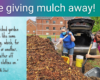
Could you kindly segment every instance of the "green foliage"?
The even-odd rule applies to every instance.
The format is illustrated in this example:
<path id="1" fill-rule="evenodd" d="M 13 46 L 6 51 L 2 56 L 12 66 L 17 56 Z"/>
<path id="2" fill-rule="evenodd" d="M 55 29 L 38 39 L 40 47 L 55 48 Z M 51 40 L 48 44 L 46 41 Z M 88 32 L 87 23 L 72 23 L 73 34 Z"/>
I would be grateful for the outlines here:
<path id="1" fill-rule="evenodd" d="M 93 67 L 100 67 L 99 65 L 93 65 Z"/>
<path id="2" fill-rule="evenodd" d="M 90 17 L 91 19 L 95 21 L 92 31 L 93 32 L 98 32 L 96 31 L 100 30 L 100 17 Z"/>
<path id="3" fill-rule="evenodd" d="M 89 64 L 90 63 L 94 62 L 92 60 L 88 60 Z"/>

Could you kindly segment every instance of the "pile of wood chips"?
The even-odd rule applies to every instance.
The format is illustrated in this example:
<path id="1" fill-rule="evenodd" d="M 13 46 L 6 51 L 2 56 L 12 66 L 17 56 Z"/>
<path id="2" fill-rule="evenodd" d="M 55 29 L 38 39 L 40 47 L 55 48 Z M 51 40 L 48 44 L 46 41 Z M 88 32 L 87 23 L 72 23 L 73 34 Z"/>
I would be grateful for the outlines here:
<path id="1" fill-rule="evenodd" d="M 53 44 L 49 39 L 45 39 L 38 37 L 40 36 L 35 36 L 31 35 L 33 36 L 27 36 L 27 80 L 91 80 L 91 79 L 86 77 L 74 66 L 70 67 L 61 57 L 62 56 L 59 56 L 55 49 Z"/>

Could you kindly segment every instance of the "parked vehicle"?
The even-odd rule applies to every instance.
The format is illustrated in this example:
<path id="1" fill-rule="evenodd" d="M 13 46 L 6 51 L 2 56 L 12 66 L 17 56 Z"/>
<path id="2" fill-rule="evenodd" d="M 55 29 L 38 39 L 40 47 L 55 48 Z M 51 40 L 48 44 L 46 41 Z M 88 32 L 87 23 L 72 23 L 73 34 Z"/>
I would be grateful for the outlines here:
<path id="1" fill-rule="evenodd" d="M 68 27 L 70 31 L 74 34 L 76 41 L 75 39 L 75 44 L 74 53 L 85 54 L 87 53 L 92 39 L 91 35 L 92 37 L 93 33 L 92 35 L 92 29 L 95 21 L 91 19 L 77 18 L 79 19 L 73 19 L 68 21 Z M 90 54 L 96 54 L 97 44 L 95 40 L 94 39 L 93 45 L 91 49 Z"/>

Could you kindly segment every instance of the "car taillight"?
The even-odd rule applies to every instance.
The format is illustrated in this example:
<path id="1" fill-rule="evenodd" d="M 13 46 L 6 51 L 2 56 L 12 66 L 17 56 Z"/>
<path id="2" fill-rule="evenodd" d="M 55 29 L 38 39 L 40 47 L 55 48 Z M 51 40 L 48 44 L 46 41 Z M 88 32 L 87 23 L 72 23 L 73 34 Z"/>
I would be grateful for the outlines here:
<path id="1" fill-rule="evenodd" d="M 96 42 L 95 38 L 93 42 Z"/>

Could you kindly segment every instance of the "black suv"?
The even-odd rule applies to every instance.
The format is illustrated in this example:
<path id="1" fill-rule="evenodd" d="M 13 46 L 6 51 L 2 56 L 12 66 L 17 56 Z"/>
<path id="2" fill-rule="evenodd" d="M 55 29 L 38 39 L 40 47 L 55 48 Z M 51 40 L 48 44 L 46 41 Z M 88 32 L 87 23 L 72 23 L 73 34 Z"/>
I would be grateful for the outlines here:
<path id="1" fill-rule="evenodd" d="M 75 39 L 75 44 L 74 53 L 84 54 L 85 53 L 86 54 L 87 53 L 92 39 L 91 40 L 92 37 L 91 36 L 93 35 L 91 29 L 92 31 L 93 26 L 95 21 L 91 19 L 77 18 L 79 19 L 73 19 L 68 21 L 68 26 L 69 30 L 73 33 L 76 40 Z M 93 45 L 91 49 L 90 54 L 96 54 L 97 44 L 95 40 L 94 39 Z"/>

